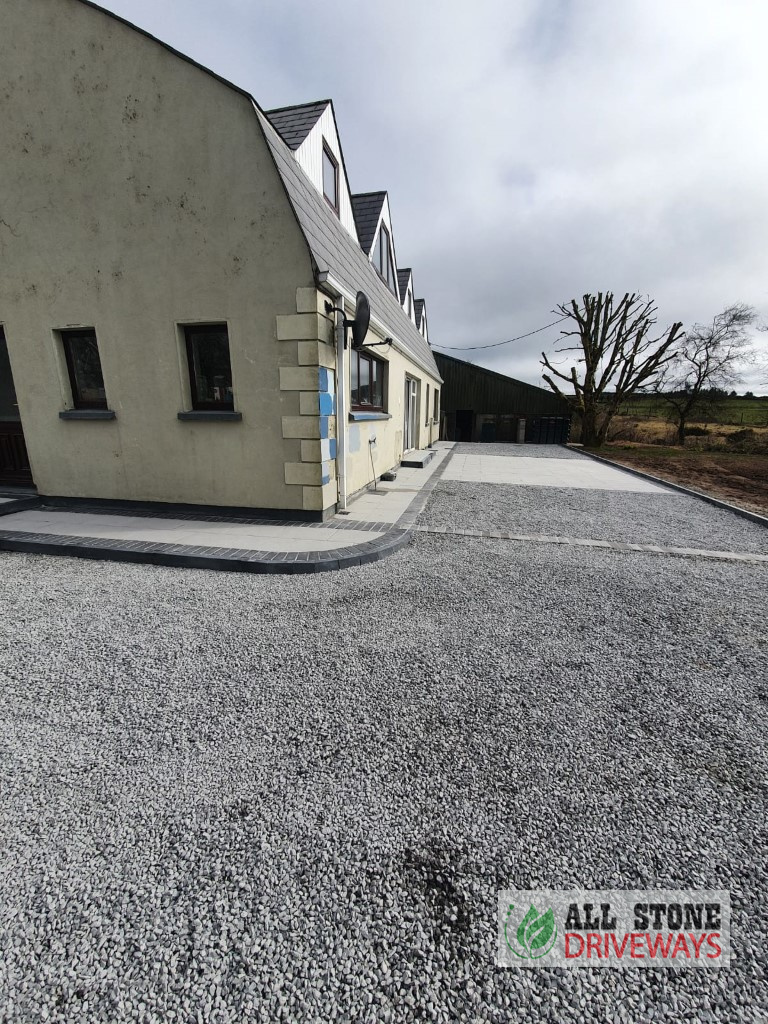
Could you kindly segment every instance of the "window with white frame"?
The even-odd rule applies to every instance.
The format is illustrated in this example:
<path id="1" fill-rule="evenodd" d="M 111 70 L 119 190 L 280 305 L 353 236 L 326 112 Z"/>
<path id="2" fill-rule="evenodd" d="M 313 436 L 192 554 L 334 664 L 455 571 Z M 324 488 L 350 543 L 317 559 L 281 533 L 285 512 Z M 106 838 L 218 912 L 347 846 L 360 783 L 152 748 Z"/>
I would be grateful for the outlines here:
<path id="1" fill-rule="evenodd" d="M 388 229 L 382 224 L 377 237 L 373 252 L 373 264 L 392 292 L 396 292 L 394 261 L 392 255 L 391 239 Z"/>
<path id="2" fill-rule="evenodd" d="M 324 140 L 323 145 L 323 192 L 326 200 L 337 214 L 339 210 L 339 167 L 338 162 Z"/>

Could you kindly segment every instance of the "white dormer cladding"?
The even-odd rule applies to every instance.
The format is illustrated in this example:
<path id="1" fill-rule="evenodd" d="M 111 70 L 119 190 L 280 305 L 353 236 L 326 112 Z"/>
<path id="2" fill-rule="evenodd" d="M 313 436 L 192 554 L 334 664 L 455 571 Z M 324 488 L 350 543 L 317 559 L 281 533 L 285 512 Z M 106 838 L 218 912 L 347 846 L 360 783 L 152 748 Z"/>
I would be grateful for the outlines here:
<path id="1" fill-rule="evenodd" d="M 422 299 L 417 299 L 414 304 L 416 312 L 415 322 L 418 329 L 424 339 L 429 343 L 427 318 L 425 301 Z"/>
<path id="2" fill-rule="evenodd" d="M 384 193 L 384 199 L 374 237 L 373 245 L 369 257 L 374 266 L 377 267 L 377 252 L 380 242 L 382 225 L 385 227 L 389 242 L 392 265 L 392 283 L 387 282 L 392 292 L 400 299 L 397 276 L 397 263 L 388 193 Z"/>
<path id="3" fill-rule="evenodd" d="M 324 142 L 332 154 L 338 166 L 339 220 L 353 238 L 358 239 L 351 203 L 349 184 L 347 178 L 332 107 L 329 103 L 304 140 L 294 152 L 297 160 L 319 192 L 323 195 L 323 148 Z"/>
<path id="4" fill-rule="evenodd" d="M 412 323 L 416 323 L 415 305 L 413 287 L 413 278 L 411 270 L 400 270 L 399 279 L 401 304 Z"/>

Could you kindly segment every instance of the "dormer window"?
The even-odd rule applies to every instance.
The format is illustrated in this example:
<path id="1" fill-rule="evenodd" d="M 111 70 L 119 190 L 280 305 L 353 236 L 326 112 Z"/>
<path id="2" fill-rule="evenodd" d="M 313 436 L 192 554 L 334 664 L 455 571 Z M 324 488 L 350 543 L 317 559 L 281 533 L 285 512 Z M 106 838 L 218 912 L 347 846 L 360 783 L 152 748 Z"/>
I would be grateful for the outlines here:
<path id="1" fill-rule="evenodd" d="M 384 224 L 382 224 L 373 250 L 373 263 L 376 268 L 391 290 L 395 293 L 395 273 L 389 232 Z"/>
<path id="2" fill-rule="evenodd" d="M 323 191 L 325 199 L 338 215 L 339 208 L 338 193 L 339 166 L 337 161 L 324 140 L 323 145 Z"/>
<path id="3" fill-rule="evenodd" d="M 408 316 L 413 320 L 413 301 L 411 292 L 409 287 L 407 294 L 407 308 Z"/>

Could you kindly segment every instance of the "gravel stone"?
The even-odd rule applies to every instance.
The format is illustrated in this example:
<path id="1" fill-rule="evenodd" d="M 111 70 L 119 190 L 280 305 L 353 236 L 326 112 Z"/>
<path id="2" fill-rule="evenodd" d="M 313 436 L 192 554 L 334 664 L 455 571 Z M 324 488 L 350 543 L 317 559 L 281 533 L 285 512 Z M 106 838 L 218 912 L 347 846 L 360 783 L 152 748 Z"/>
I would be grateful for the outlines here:
<path id="1" fill-rule="evenodd" d="M 65 1022 L 418 1021 L 764 1021 L 766 1008 L 768 728 L 765 610 L 766 566 L 419 533 L 407 548 L 383 562 L 316 577 L 252 576 L 5 553 L 0 556 L 0 771 L 4 789 L 0 809 L 0 1001 L 3 1022 Z M 705 887 L 731 890 L 735 960 L 724 971 L 501 969 L 494 966 L 496 892 L 502 887 Z M 534 531 L 535 503 L 493 506 L 499 528 Z M 551 504 L 545 533 L 564 532 L 571 509 Z M 441 513 L 448 498 L 439 483 L 426 517 Z M 642 519 L 627 502 L 627 533 Z M 622 514 L 599 493 L 606 516 Z M 701 511 L 720 529 L 716 509 Z M 453 515 L 466 514 L 457 495 Z"/>
<path id="2" fill-rule="evenodd" d="M 669 547 L 692 547 L 711 550 L 768 553 L 768 529 L 692 497 L 676 493 L 652 493 L 481 483 L 441 480 L 436 485 L 418 523 L 429 526 L 487 530 L 503 529 L 511 532 L 568 536 L 575 538 L 657 544 Z"/>
<path id="3" fill-rule="evenodd" d="M 574 449 L 558 445 L 512 444 L 491 442 L 485 443 L 475 443 L 459 442 L 453 445 L 453 454 L 493 456 L 512 458 L 582 459 L 588 458 Z"/>

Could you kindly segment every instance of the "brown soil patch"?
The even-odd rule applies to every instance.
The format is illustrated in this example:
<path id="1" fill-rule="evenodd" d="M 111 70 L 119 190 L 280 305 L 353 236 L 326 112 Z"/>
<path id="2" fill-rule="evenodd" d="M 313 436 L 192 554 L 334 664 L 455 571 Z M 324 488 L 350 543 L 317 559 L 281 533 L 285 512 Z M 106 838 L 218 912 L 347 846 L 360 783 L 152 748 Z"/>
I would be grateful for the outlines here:
<path id="1" fill-rule="evenodd" d="M 615 462 L 694 489 L 762 515 L 768 515 L 768 455 L 759 455 L 694 451 L 685 451 L 679 448 L 635 447 L 628 449 L 608 444 L 596 453 Z"/>

